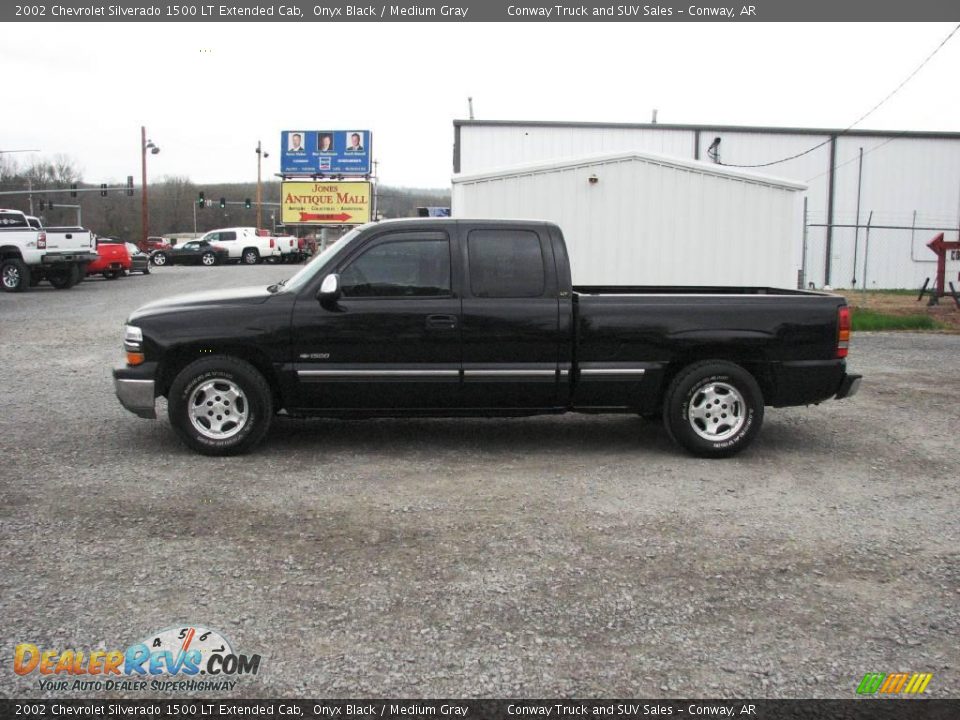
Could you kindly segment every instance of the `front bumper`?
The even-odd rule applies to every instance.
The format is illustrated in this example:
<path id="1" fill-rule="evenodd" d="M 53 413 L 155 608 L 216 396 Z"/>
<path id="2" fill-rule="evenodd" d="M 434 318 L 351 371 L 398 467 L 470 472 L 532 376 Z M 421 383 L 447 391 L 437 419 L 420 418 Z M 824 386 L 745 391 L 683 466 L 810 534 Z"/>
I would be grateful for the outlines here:
<path id="1" fill-rule="evenodd" d="M 156 385 L 153 377 L 144 377 L 145 373 L 138 368 L 125 367 L 115 368 L 113 372 L 116 395 L 123 407 L 140 417 L 150 419 L 156 419 L 155 400 L 155 391 Z"/>
<path id="2" fill-rule="evenodd" d="M 858 393 L 863 376 L 855 374 L 845 374 L 842 380 L 838 391 L 835 396 L 836 399 L 842 399 L 852 397 Z"/>

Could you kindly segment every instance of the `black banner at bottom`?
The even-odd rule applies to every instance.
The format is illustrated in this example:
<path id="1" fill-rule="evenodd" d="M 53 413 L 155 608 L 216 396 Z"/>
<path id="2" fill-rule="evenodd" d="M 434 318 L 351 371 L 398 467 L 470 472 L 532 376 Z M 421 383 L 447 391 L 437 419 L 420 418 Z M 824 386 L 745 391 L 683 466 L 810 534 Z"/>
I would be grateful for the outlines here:
<path id="1" fill-rule="evenodd" d="M 431 718 L 457 720 L 525 720 L 545 718 L 550 720 L 664 718 L 734 718 L 764 720 L 803 718 L 819 718 L 845 720 L 955 720 L 960 717 L 960 699 L 922 699 L 870 698 L 843 700 L 641 700 L 610 699 L 606 700 L 433 700 L 305 700 L 301 699 L 221 700 L 186 698 L 181 701 L 159 700 L 0 700 L 0 718 L 33 720 L 37 718 L 210 718 L 264 718 L 344 720 L 370 720 L 377 718 L 408 720 Z"/>

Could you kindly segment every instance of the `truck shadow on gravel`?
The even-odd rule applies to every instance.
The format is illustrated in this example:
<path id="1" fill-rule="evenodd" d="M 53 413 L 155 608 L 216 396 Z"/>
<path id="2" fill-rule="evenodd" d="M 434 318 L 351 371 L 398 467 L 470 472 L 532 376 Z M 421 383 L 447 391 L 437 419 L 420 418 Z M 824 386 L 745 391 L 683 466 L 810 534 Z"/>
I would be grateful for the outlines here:
<path id="1" fill-rule="evenodd" d="M 596 418 L 539 416 L 526 418 L 440 418 L 345 420 L 276 418 L 269 434 L 258 451 L 278 451 L 285 454 L 298 448 L 362 451 L 384 448 L 430 450 L 439 452 L 473 450 L 540 454 L 561 451 L 598 452 L 646 450 L 669 453 L 674 448 L 659 422 L 646 421 L 634 416 Z"/>

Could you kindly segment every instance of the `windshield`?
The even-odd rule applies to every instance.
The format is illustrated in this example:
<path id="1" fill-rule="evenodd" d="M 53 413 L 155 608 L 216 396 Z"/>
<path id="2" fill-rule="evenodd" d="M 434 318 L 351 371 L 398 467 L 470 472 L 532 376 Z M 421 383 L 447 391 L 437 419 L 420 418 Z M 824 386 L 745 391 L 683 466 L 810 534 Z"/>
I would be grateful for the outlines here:
<path id="1" fill-rule="evenodd" d="M 288 280 L 284 285 L 284 290 L 298 290 L 305 285 L 321 271 L 333 255 L 337 252 L 347 243 L 354 239 L 366 226 L 359 226 L 344 235 L 325 250 L 314 258 L 305 266 Z"/>

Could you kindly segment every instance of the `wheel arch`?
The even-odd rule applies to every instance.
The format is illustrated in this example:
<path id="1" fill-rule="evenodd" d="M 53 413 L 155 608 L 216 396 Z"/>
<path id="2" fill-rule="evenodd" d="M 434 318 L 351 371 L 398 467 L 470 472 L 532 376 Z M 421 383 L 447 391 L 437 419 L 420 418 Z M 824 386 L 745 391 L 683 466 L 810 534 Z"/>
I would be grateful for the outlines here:
<path id="1" fill-rule="evenodd" d="M 759 386 L 765 403 L 774 396 L 773 385 L 769 362 L 765 358 L 747 354 L 745 351 L 732 348 L 728 346 L 705 345 L 687 349 L 673 357 L 664 370 L 664 375 L 658 391 L 656 408 L 662 407 L 666 392 L 675 377 L 685 369 L 696 363 L 711 361 L 723 361 L 735 363 L 751 374 Z"/>
<path id="2" fill-rule="evenodd" d="M 246 361 L 261 373 L 271 390 L 275 407 L 282 407 L 279 378 L 270 360 L 264 352 L 256 348 L 225 343 L 213 343 L 206 342 L 180 345 L 167 351 L 160 365 L 157 376 L 157 394 L 166 397 L 175 378 L 183 369 L 196 360 L 219 355 L 227 356 Z"/>
<path id="3" fill-rule="evenodd" d="M 4 261 L 10 259 L 18 259 L 23 261 L 23 257 L 20 247 L 7 245 L 5 246 L 0 246 L 0 261 Z"/>

